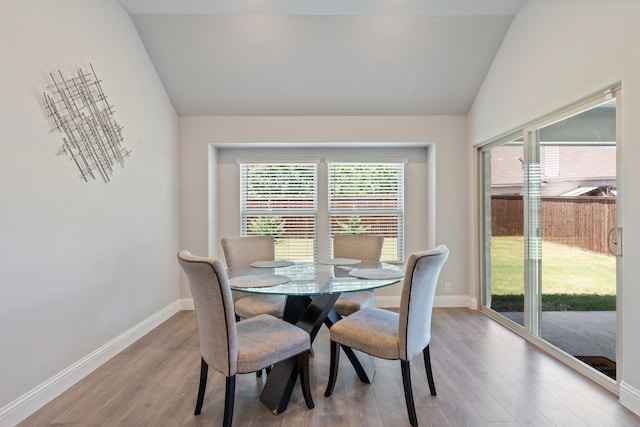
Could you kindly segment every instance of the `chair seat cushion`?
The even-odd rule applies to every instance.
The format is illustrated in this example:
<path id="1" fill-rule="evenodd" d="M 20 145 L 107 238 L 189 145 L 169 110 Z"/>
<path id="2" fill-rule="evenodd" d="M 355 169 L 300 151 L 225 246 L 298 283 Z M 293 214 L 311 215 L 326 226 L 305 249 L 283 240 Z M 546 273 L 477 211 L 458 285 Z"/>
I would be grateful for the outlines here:
<path id="1" fill-rule="evenodd" d="M 279 361 L 299 354 L 310 349 L 310 335 L 302 329 L 287 322 L 269 315 L 262 314 L 237 322 L 238 352 L 237 373 L 249 373 L 272 365 Z"/>
<path id="2" fill-rule="evenodd" d="M 347 316 L 363 308 L 375 306 L 375 293 L 372 291 L 360 291 L 358 292 L 349 292 L 341 294 L 334 306 L 335 310 L 342 316 Z"/>
<path id="3" fill-rule="evenodd" d="M 399 343 L 399 317 L 398 313 L 375 308 L 365 308 L 342 319 L 333 325 L 330 330 L 330 339 L 344 345 L 384 359 L 396 360 L 400 358 Z"/>
<path id="4" fill-rule="evenodd" d="M 279 318 L 283 317 L 286 298 L 284 295 L 265 295 L 253 294 L 241 298 L 235 301 L 235 311 L 238 316 L 243 319 L 247 319 L 260 314 L 268 314 Z"/>

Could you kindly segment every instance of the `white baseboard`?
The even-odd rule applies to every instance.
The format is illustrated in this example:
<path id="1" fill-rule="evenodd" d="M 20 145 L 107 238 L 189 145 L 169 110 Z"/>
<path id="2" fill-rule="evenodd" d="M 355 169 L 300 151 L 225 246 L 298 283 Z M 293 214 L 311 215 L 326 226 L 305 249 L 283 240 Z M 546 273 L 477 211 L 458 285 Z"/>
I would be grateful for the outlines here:
<path id="1" fill-rule="evenodd" d="M 446 295 L 448 296 L 436 296 L 434 302 L 434 307 L 464 307 L 473 309 L 477 309 L 477 300 L 468 296 Z M 401 296 L 384 296 L 376 295 L 376 307 L 387 308 L 399 308 Z"/>
<path id="2" fill-rule="evenodd" d="M 627 408 L 636 414 L 640 416 L 640 390 L 633 387 L 623 381 L 620 384 L 619 397 L 620 403 Z"/>
<path id="3" fill-rule="evenodd" d="M 110 359 L 176 313 L 181 310 L 181 304 L 177 301 L 170 304 L 78 361 L 0 409 L 0 426 L 14 426 L 32 414 Z"/>
<path id="4" fill-rule="evenodd" d="M 195 309 L 192 298 L 184 298 L 179 300 L 180 310 L 195 310 Z"/>

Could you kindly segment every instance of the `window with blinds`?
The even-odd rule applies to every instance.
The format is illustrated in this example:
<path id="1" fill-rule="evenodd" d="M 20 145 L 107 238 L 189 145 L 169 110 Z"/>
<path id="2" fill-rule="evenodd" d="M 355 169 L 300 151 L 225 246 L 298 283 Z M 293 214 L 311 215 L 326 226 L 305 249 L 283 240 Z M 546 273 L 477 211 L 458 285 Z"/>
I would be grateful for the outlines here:
<path id="1" fill-rule="evenodd" d="M 309 163 L 271 164 L 259 164 L 241 163 L 240 167 L 241 213 L 241 232 L 243 236 L 260 235 L 273 235 L 276 243 L 275 250 L 276 259 L 315 259 L 317 254 L 317 165 Z"/>
<path id="2" fill-rule="evenodd" d="M 335 234 L 359 233 L 381 235 L 385 237 L 382 255 L 382 261 L 403 261 L 404 187 L 404 163 L 355 163 L 329 162 L 328 167 L 328 198 L 329 244 Z"/>

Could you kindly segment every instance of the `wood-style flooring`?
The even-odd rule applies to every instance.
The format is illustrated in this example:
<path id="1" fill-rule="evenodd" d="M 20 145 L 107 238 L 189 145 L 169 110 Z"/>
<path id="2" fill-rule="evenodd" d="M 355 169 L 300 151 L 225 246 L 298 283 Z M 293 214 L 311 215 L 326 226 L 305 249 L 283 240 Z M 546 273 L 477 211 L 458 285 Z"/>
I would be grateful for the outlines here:
<path id="1" fill-rule="evenodd" d="M 618 403 L 616 396 L 573 371 L 479 312 L 455 308 L 434 309 L 432 332 L 431 353 L 437 396 L 430 396 L 421 356 L 411 362 L 415 403 L 420 426 L 640 426 L 640 419 Z M 197 390 L 200 360 L 195 313 L 184 310 L 162 324 L 25 420 L 20 426 L 217 426 L 221 424 L 224 396 L 224 377 L 211 369 L 202 414 L 196 418 L 193 414 Z M 258 399 L 264 381 L 253 374 L 239 375 L 237 379 L 234 418 L 234 426 L 345 426 L 408 426 L 399 362 L 374 359 L 377 371 L 372 384 L 362 384 L 345 356 L 341 357 L 340 372 L 333 396 L 324 398 L 329 362 L 328 330 L 324 327 L 314 343 L 314 353 L 311 359 L 311 386 L 316 407 L 307 410 L 298 382 L 287 410 L 276 417 Z"/>

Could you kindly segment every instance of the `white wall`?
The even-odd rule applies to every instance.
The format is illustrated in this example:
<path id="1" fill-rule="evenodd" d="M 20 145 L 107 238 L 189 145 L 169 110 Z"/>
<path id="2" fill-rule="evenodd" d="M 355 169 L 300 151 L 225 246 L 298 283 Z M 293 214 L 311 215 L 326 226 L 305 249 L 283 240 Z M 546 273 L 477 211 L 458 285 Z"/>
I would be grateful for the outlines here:
<path id="1" fill-rule="evenodd" d="M 179 300 L 179 272 L 175 256 L 178 246 L 177 149 L 178 119 L 129 17 L 116 1 L 56 0 L 3 0 L 0 6 L 0 237 L 0 424 L 9 423 L 11 418 L 2 419 L 11 403 L 24 396 L 114 338 Z M 80 68 L 87 71 L 92 63 L 110 103 L 115 106 L 115 120 L 123 127 L 124 145 L 133 151 L 122 169 L 117 167 L 108 185 L 100 180 L 85 183 L 71 159 L 56 155 L 62 137 L 51 129 L 41 101 L 43 91 L 51 82 L 49 75 L 60 70 L 68 78 Z"/>
<path id="2" fill-rule="evenodd" d="M 623 365 L 620 397 L 623 404 L 640 414 L 640 311 L 636 308 L 640 300 L 640 287 L 637 279 L 640 275 L 640 194 L 638 186 L 640 182 L 640 148 L 638 141 L 640 130 L 640 59 L 636 48 L 640 39 L 640 2 L 632 0 L 530 0 L 514 20 L 471 110 L 468 119 L 468 133 L 470 145 L 481 143 L 597 92 L 618 82 L 622 82 L 622 140 L 618 150 L 622 156 L 622 167 L 618 172 L 619 206 L 622 210 L 624 232 L 623 247 L 623 290 L 617 295 L 622 301 L 622 352 L 620 360 Z"/>
<path id="3" fill-rule="evenodd" d="M 449 246 L 451 254 L 442 272 L 440 289 L 446 281 L 452 283 L 452 297 L 439 296 L 442 305 L 472 305 L 468 297 L 469 273 L 466 267 L 471 249 L 466 240 L 468 196 L 467 190 L 468 172 L 466 165 L 466 141 L 465 118 L 448 116 L 406 117 L 180 117 L 180 195 L 181 199 L 180 246 L 193 252 L 223 258 L 218 242 L 221 236 L 216 229 L 218 223 L 216 210 L 209 216 L 210 194 L 216 195 L 215 186 L 222 187 L 229 185 L 220 175 L 210 177 L 209 158 L 210 144 L 239 144 L 254 143 L 258 146 L 279 143 L 295 145 L 302 142 L 330 143 L 379 142 L 433 142 L 435 147 L 430 153 L 435 165 L 433 178 L 426 176 L 416 168 L 406 175 L 408 180 L 425 179 L 424 183 L 410 182 L 413 187 L 424 186 L 424 198 L 431 196 L 434 200 L 408 201 L 406 210 L 413 209 L 408 215 L 423 216 L 425 222 L 431 216 L 435 222 L 424 228 L 432 230 L 421 237 L 421 243 L 414 239 L 416 230 L 407 229 L 406 234 L 415 233 L 409 240 L 408 252 L 443 243 Z M 226 210 L 226 205 L 238 203 L 234 200 L 215 200 L 219 212 Z M 184 277 L 181 283 L 181 294 L 184 299 L 191 297 Z M 381 290 L 380 295 L 399 296 L 399 287 L 392 290 Z M 432 214 L 416 212 L 416 209 L 436 209 Z M 427 185 L 432 181 L 434 189 L 428 190 Z"/>

